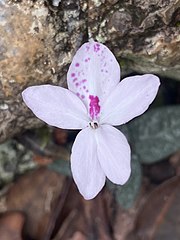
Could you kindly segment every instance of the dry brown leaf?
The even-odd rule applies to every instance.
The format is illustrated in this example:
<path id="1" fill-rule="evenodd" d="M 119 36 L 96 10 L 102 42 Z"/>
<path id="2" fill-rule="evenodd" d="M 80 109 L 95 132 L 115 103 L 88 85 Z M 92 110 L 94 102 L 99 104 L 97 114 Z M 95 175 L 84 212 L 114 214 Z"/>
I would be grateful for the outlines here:
<path id="1" fill-rule="evenodd" d="M 0 239 L 3 240 L 22 240 L 22 231 L 24 223 L 25 218 L 23 214 L 19 212 L 7 212 L 3 214 L 1 214 L 0 219 Z"/>
<path id="2" fill-rule="evenodd" d="M 134 230 L 129 236 L 128 239 L 136 240 L 155 240 L 153 239 L 159 240 L 180 239 L 180 232 L 179 228 L 180 220 L 180 208 L 179 204 L 180 200 L 180 177 L 175 177 L 165 182 L 159 186 L 153 191 L 151 193 L 149 197 L 146 201 L 138 215 Z"/>
<path id="3" fill-rule="evenodd" d="M 58 174 L 50 170 L 44 168 L 40 168 L 23 176 L 18 179 L 16 183 L 12 186 L 7 194 L 6 203 L 8 210 L 19 210 L 25 213 L 27 217 L 25 228 L 25 233 L 32 238 L 37 239 L 42 239 L 47 230 L 48 225 L 55 208 L 59 199 L 59 196 L 63 188 L 65 181 L 65 177 Z"/>

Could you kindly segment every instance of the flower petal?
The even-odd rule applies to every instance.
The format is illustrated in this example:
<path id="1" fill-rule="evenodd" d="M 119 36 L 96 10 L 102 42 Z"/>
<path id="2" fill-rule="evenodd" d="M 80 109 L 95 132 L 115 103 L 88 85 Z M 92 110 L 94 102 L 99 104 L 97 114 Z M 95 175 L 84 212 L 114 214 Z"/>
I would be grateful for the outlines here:
<path id="1" fill-rule="evenodd" d="M 97 156 L 97 146 L 95 136 L 95 130 L 92 129 L 88 127 L 88 128 L 83 129 L 77 136 L 74 143 L 72 148 L 71 163 L 71 167 L 74 180 L 77 185 L 78 189 L 85 199 L 91 199 L 95 197 L 103 187 L 105 183 L 105 176 L 99 163 Z"/>
<path id="2" fill-rule="evenodd" d="M 157 76 L 150 74 L 144 74 L 146 75 L 129 77 L 121 81 L 108 98 L 102 107 L 101 111 L 101 115 L 100 119 L 102 123 L 114 125 L 120 125 L 125 123 L 129 121 L 135 117 L 140 115 L 146 111 L 156 96 L 160 83 L 159 79 Z"/>
<path id="3" fill-rule="evenodd" d="M 120 69 L 119 65 L 111 51 L 104 45 L 97 42 L 91 41 L 82 45 L 75 55 L 71 64 L 68 71 L 67 78 L 68 84 L 68 88 L 76 94 L 82 99 L 86 106 L 89 111 L 91 118 L 92 116 L 89 109 L 90 107 L 89 105 L 91 101 L 94 101 L 101 106 L 104 101 L 115 86 L 119 83 L 120 77 Z M 94 110 L 94 114 L 98 116 L 100 109 L 99 110 Z M 96 96 L 98 98 L 95 101 Z"/>
<path id="4" fill-rule="evenodd" d="M 98 158 L 100 162 L 102 168 L 105 174 L 113 183 L 122 185 L 127 181 L 129 177 L 131 172 L 130 161 L 130 148 L 125 136 L 118 130 L 115 128 L 111 126 L 107 125 L 102 125 L 102 126 L 97 129 L 96 128 L 97 136 L 97 143 L 98 147 L 97 148 Z"/>
<path id="5" fill-rule="evenodd" d="M 78 129 L 85 128 L 88 124 L 87 110 L 81 100 L 74 94 L 70 91 L 64 88 L 56 86 L 48 85 L 43 85 L 39 86 L 35 86 L 29 87 L 22 92 L 23 99 L 26 104 L 33 112 L 36 116 L 48 124 L 56 127 L 68 129 Z"/>

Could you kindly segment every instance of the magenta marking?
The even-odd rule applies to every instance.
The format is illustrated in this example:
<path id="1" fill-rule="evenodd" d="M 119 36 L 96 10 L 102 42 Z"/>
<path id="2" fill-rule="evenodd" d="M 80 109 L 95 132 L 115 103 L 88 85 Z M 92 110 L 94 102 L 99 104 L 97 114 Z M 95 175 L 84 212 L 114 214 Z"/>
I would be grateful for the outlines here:
<path id="1" fill-rule="evenodd" d="M 78 67 L 81 65 L 78 63 L 76 63 L 75 66 Z"/>
<path id="2" fill-rule="evenodd" d="M 91 46 L 86 46 L 86 50 L 89 51 L 90 47 Z"/>
<path id="3" fill-rule="evenodd" d="M 75 94 L 79 97 L 81 95 L 78 93 Z"/>
<path id="4" fill-rule="evenodd" d="M 75 73 L 73 73 L 72 72 L 71 77 L 75 77 Z"/>
<path id="5" fill-rule="evenodd" d="M 78 87 L 79 85 L 79 83 L 76 83 L 75 86 Z"/>
<path id="6" fill-rule="evenodd" d="M 86 97 L 83 95 L 81 95 L 81 98 L 84 99 Z"/>
<path id="7" fill-rule="evenodd" d="M 98 52 L 100 49 L 100 43 L 99 45 L 98 43 L 94 45 L 94 52 Z"/>
<path id="8" fill-rule="evenodd" d="M 97 119 L 97 117 L 100 112 L 99 98 L 97 96 L 89 95 L 90 102 L 89 107 L 90 107 L 89 110 L 90 115 L 93 121 L 96 117 Z"/>
<path id="9" fill-rule="evenodd" d="M 74 82 L 78 80 L 77 78 L 74 78 L 73 81 Z"/>
<path id="10" fill-rule="evenodd" d="M 83 86 L 83 89 L 86 89 L 86 86 Z"/>
<path id="11" fill-rule="evenodd" d="M 85 59 L 85 62 L 91 61 L 90 60 L 89 56 L 88 58 Z"/>
<path id="12" fill-rule="evenodd" d="M 87 82 L 87 80 L 85 79 L 83 79 L 82 82 L 83 83 Z"/>
<path id="13" fill-rule="evenodd" d="M 89 91 L 90 90 L 86 90 L 87 94 Z"/>

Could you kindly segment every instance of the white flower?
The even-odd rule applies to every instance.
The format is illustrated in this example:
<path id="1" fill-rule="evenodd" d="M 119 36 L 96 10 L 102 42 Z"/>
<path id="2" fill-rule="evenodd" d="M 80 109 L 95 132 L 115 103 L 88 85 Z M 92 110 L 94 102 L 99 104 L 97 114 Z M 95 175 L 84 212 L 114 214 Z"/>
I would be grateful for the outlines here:
<path id="1" fill-rule="evenodd" d="M 93 199 L 104 186 L 106 177 L 114 183 L 123 185 L 128 179 L 131 171 L 130 162 L 130 147 L 124 135 L 111 125 L 120 125 L 145 112 L 156 96 L 160 83 L 158 77 L 151 74 L 147 74 L 140 76 L 129 77 L 120 82 L 120 67 L 114 56 L 106 46 L 97 42 L 92 41 L 82 45 L 74 57 L 67 74 L 68 90 L 59 86 L 43 85 L 30 87 L 23 91 L 23 98 L 28 107 L 31 109 L 36 116 L 48 124 L 57 127 L 67 129 L 82 129 L 76 138 L 72 148 L 71 161 L 71 166 L 73 177 L 81 194 L 87 199 Z"/>

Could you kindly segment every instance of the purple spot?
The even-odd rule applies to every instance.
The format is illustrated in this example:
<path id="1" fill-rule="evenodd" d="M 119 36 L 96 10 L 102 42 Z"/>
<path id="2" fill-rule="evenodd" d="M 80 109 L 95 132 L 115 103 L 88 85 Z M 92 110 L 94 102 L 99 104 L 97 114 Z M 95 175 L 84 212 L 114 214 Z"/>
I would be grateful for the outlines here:
<path id="1" fill-rule="evenodd" d="M 86 90 L 87 94 L 89 91 L 90 90 Z"/>
<path id="2" fill-rule="evenodd" d="M 78 63 L 76 63 L 75 66 L 78 67 L 81 65 Z"/>
<path id="3" fill-rule="evenodd" d="M 91 61 L 90 60 L 89 56 L 88 58 L 85 59 L 85 62 Z"/>
<path id="4" fill-rule="evenodd" d="M 79 83 L 76 83 L 75 86 L 78 87 L 79 85 Z"/>
<path id="5" fill-rule="evenodd" d="M 106 73 L 108 73 L 108 70 L 106 70 Z"/>
<path id="6" fill-rule="evenodd" d="M 101 68 L 101 72 L 104 72 L 103 68 L 102 70 Z"/>
<path id="7" fill-rule="evenodd" d="M 86 46 L 86 50 L 89 51 L 90 47 L 91 46 Z"/>
<path id="8" fill-rule="evenodd" d="M 84 99 L 86 97 L 83 95 L 81 95 L 81 98 Z"/>
<path id="9" fill-rule="evenodd" d="M 86 89 L 86 86 L 83 86 L 83 89 Z"/>
<path id="10" fill-rule="evenodd" d="M 89 95 L 90 102 L 89 107 L 90 107 L 89 109 L 90 115 L 93 121 L 95 117 L 96 119 L 97 117 L 100 112 L 99 98 L 97 96 Z"/>
<path id="11" fill-rule="evenodd" d="M 74 78 L 73 81 L 74 82 L 78 80 L 77 78 Z"/>
<path id="12" fill-rule="evenodd" d="M 87 80 L 85 79 L 83 79 L 82 82 L 83 83 L 87 82 Z"/>
<path id="13" fill-rule="evenodd" d="M 98 52 L 100 49 L 100 43 L 99 45 L 98 43 L 94 45 L 94 52 Z"/>
<path id="14" fill-rule="evenodd" d="M 79 97 L 81 95 L 78 93 L 75 94 Z"/>
<path id="15" fill-rule="evenodd" d="M 72 72 L 71 77 L 75 77 L 75 73 L 73 73 Z"/>

